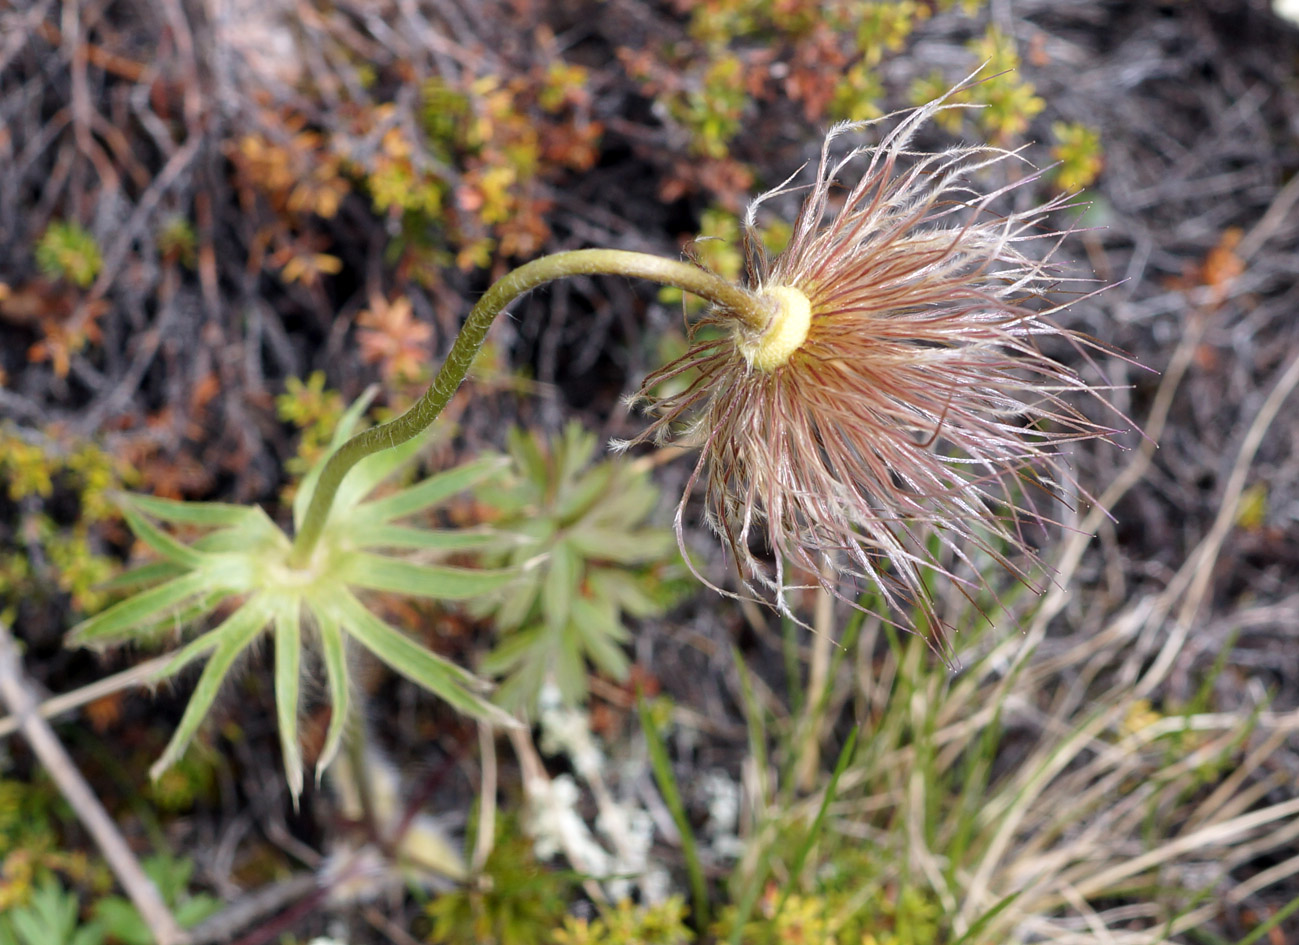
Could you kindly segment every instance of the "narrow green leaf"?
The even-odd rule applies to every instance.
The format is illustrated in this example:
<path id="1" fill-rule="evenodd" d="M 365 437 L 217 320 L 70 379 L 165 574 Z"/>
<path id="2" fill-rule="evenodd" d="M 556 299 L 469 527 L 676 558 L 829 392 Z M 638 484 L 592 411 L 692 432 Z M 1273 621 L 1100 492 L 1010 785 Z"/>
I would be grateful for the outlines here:
<path id="1" fill-rule="evenodd" d="M 238 635 L 244 631 L 247 621 L 259 620 L 258 626 L 262 628 L 270 618 L 270 609 L 263 604 L 263 598 L 259 596 L 241 606 L 217 626 L 196 637 L 176 652 L 170 660 L 154 675 L 154 681 L 161 681 L 174 675 L 193 661 L 216 649 L 225 640 Z"/>
<path id="2" fill-rule="evenodd" d="M 568 539 L 585 558 L 627 565 L 642 564 L 666 555 L 674 543 L 671 535 L 664 531 L 644 529 L 630 530 L 585 523 L 570 532 Z"/>
<path id="3" fill-rule="evenodd" d="M 155 780 L 181 757 L 212 705 L 222 683 L 238 655 L 249 645 L 262 630 L 270 616 L 270 609 L 263 595 L 257 595 L 223 623 L 224 632 L 215 651 L 206 664 L 180 722 L 162 755 L 150 769 L 150 777 Z"/>
<path id="4" fill-rule="evenodd" d="M 68 632 L 67 645 L 78 646 L 110 643 L 133 636 L 139 625 L 147 623 L 160 612 L 179 605 L 195 595 L 209 590 L 210 581 L 206 573 L 191 571 L 171 580 L 136 594 L 79 623 Z"/>
<path id="5" fill-rule="evenodd" d="M 255 548 L 283 548 L 286 552 L 291 542 L 281 528 L 259 507 L 248 507 L 244 520 L 237 527 L 225 528 L 204 535 L 193 542 L 192 547 L 205 552 L 237 552 L 245 554 Z"/>
<path id="6" fill-rule="evenodd" d="M 316 764 L 317 783 L 338 754 L 350 712 L 350 684 L 346 658 L 345 643 L 338 621 L 332 611 L 325 608 L 312 609 L 331 696 L 331 716 L 323 748 Z"/>
<path id="7" fill-rule="evenodd" d="M 645 739 L 651 766 L 662 797 L 680 834 L 683 855 L 686 862 L 696 916 L 700 928 L 707 928 L 709 919 L 709 903 L 704 873 L 692 827 L 683 802 L 665 744 L 650 715 L 649 708 L 643 697 L 638 693 L 637 706 L 642 733 Z"/>
<path id="8" fill-rule="evenodd" d="M 577 478 L 582 469 L 591 463 L 596 450 L 597 438 L 593 432 L 586 430 L 579 421 L 571 420 L 562 431 L 561 440 L 557 448 L 558 468 L 556 482 L 569 482 Z"/>
<path id="9" fill-rule="evenodd" d="M 645 589 L 646 582 L 634 574 L 620 569 L 600 567 L 588 569 L 587 582 L 595 596 L 604 598 L 630 615 L 637 617 L 659 616 L 665 609 L 664 604 L 650 596 Z"/>
<path id="10" fill-rule="evenodd" d="M 357 547 L 367 549 L 384 548 L 409 550 L 448 551 L 478 550 L 497 547 L 510 539 L 498 532 L 486 529 L 430 529 L 408 526 L 378 523 L 369 525 L 362 525 L 349 529 L 348 537 Z"/>
<path id="11" fill-rule="evenodd" d="M 587 681 L 587 667 L 576 629 L 570 623 L 558 632 L 547 629 L 546 634 L 555 641 L 548 645 L 543 664 L 546 677 L 552 681 L 560 691 L 564 704 L 571 706 L 582 705 L 586 700 L 588 692 Z M 540 694 L 540 688 L 533 695 L 533 702 Z"/>
<path id="12" fill-rule="evenodd" d="M 298 735 L 299 690 L 301 670 L 301 652 L 300 603 L 297 597 L 286 597 L 277 598 L 274 603 L 275 689 L 277 717 L 283 762 L 291 795 L 296 806 L 303 788 L 303 765 Z"/>
<path id="13" fill-rule="evenodd" d="M 132 568 L 96 585 L 97 590 L 111 592 L 152 586 L 185 573 L 187 569 L 171 562 L 163 561 L 157 561 Z"/>
<path id="14" fill-rule="evenodd" d="M 507 594 L 503 595 L 503 599 L 493 598 L 492 603 L 498 631 L 512 631 L 522 626 L 531 619 L 541 588 L 544 575 L 544 568 L 537 566 L 519 570 L 516 584 L 511 585 Z"/>
<path id="15" fill-rule="evenodd" d="M 548 668 L 543 662 L 531 661 L 522 664 L 504 680 L 494 695 L 494 701 L 506 711 L 534 712 L 538 694 L 546 683 Z"/>
<path id="16" fill-rule="evenodd" d="M 796 886 L 808 855 L 821 834 L 829 807 L 836 795 L 838 782 L 850 763 L 857 741 L 860 728 L 854 727 L 843 747 L 814 819 L 796 852 L 787 881 L 773 915 L 773 922 L 780 916 L 786 902 Z"/>
<path id="17" fill-rule="evenodd" d="M 344 630 L 389 667 L 465 713 L 501 726 L 514 726 L 518 724 L 510 715 L 469 690 L 484 688 L 486 684 L 461 667 L 433 653 L 389 625 L 367 609 L 356 597 L 344 589 L 336 589 L 324 604 L 337 614 Z"/>
<path id="18" fill-rule="evenodd" d="M 628 638 L 627 630 L 618 622 L 611 607 L 601 607 L 584 597 L 579 597 L 572 604 L 572 625 L 580 635 L 584 650 L 596 667 L 618 681 L 626 680 L 630 667 L 630 661 L 618 642 Z"/>
<path id="19" fill-rule="evenodd" d="M 565 541 L 560 541 L 552 548 L 548 571 L 541 592 L 541 606 L 545 621 L 552 631 L 559 632 L 568 624 L 573 600 L 580 580 L 582 563 L 573 548 Z"/>
<path id="20" fill-rule="evenodd" d="M 383 523 L 409 516 L 434 506 L 446 499 L 470 488 L 491 477 L 509 464 L 508 458 L 497 456 L 488 456 L 434 475 L 412 486 L 395 493 L 365 504 L 362 517 L 365 522 Z"/>
<path id="21" fill-rule="evenodd" d="M 135 506 L 148 515 L 167 522 L 204 526 L 212 528 L 238 526 L 249 516 L 252 507 L 231 503 L 178 501 L 144 494 L 128 493 L 122 496 L 122 503 Z"/>
<path id="22" fill-rule="evenodd" d="M 204 559 L 204 554 L 179 542 L 168 535 L 152 523 L 128 502 L 121 505 L 121 510 L 128 525 L 136 536 L 152 549 L 167 560 L 191 569 L 199 567 Z"/>
<path id="23" fill-rule="evenodd" d="M 731 646 L 732 658 L 740 685 L 740 691 L 747 732 L 749 757 L 753 759 L 756 771 L 765 772 L 770 770 L 767 749 L 767 734 L 763 712 L 755 695 L 748 665 L 738 647 Z M 759 813 L 765 813 L 768 803 L 766 788 L 766 778 L 757 778 L 756 783 L 756 808 Z M 747 922 L 747 915 L 741 918 Z"/>
<path id="24" fill-rule="evenodd" d="M 511 428 L 507 434 L 507 449 L 516 466 L 523 476 L 544 490 L 549 480 L 546 459 L 541 450 L 538 437 L 518 428 Z"/>
<path id="25" fill-rule="evenodd" d="M 212 593 L 199 595 L 182 605 L 155 615 L 134 628 L 133 637 L 142 641 L 158 638 L 168 633 L 179 635 L 183 631 L 202 618 L 211 614 L 225 600 L 231 596 L 231 592 L 223 589 Z"/>
<path id="26" fill-rule="evenodd" d="M 1251 945 L 1269 935 L 1273 930 L 1278 928 L 1293 914 L 1299 910 L 1299 895 L 1290 900 L 1283 906 L 1271 913 L 1267 919 L 1256 927 L 1252 929 L 1238 941 L 1238 945 Z"/>
<path id="27" fill-rule="evenodd" d="M 544 627 L 537 625 L 510 632 L 481 660 L 480 671 L 490 676 L 499 677 L 508 673 L 527 662 L 545 662 L 539 657 L 545 631 Z"/>
<path id="28" fill-rule="evenodd" d="M 446 600 L 463 600 L 498 590 L 510 582 L 516 575 L 511 571 L 470 569 L 435 565 L 424 565 L 369 553 L 358 552 L 350 555 L 341 569 L 341 577 L 345 582 L 371 590 L 392 592 Z"/>
<path id="29" fill-rule="evenodd" d="M 1022 895 L 1022 890 L 1010 894 L 1002 898 L 989 910 L 978 917 L 962 935 L 951 945 L 965 945 L 970 942 L 976 942 L 981 940 L 983 931 L 988 927 L 994 918 L 1006 909 Z"/>
<path id="30" fill-rule="evenodd" d="M 561 521 L 567 523 L 575 521 L 586 514 L 599 500 L 610 496 L 616 470 L 616 460 L 595 465 L 563 492 L 560 499 L 556 504 L 554 514 Z M 560 482 L 569 483 L 570 479 L 561 479 Z"/>

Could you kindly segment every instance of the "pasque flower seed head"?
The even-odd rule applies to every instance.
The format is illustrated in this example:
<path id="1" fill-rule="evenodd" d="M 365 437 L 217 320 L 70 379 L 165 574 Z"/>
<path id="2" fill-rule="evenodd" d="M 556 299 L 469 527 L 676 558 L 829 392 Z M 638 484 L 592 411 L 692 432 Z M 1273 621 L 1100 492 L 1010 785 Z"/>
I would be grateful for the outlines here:
<path id="1" fill-rule="evenodd" d="M 766 201 L 796 189 L 792 179 L 754 201 L 745 218 L 746 287 L 771 314 L 765 327 L 716 305 L 694 326 L 688 353 L 647 377 L 635 400 L 647 403 L 655 419 L 641 437 L 698 447 L 701 454 L 676 517 L 680 540 L 686 503 L 696 484 L 705 483 L 709 523 L 725 539 L 749 583 L 772 593 L 784 612 L 790 588 L 811 578 L 837 592 L 861 578 L 877 584 L 899 623 L 909 604 L 929 612 L 923 577 L 928 570 L 963 571 L 967 591 L 978 587 L 977 568 L 943 567 L 989 553 L 1023 578 L 1027 572 L 1013 560 L 1029 556 L 1019 524 L 1040 517 L 1029 494 L 1064 477 L 1057 449 L 1062 442 L 1108 434 L 1063 399 L 1073 393 L 1095 393 L 1080 376 L 1038 349 L 1046 337 L 1085 347 L 1094 343 L 1055 324 L 1050 317 L 1064 307 L 1044 300 L 1043 292 L 1061 281 L 1046 268 L 1062 234 L 1045 228 L 1046 217 L 1072 202 L 1064 195 L 1026 211 L 994 212 L 993 205 L 1036 177 L 1031 171 L 1014 184 L 981 194 L 974 179 L 993 164 L 1022 160 L 1016 152 L 989 147 L 961 147 L 931 154 L 913 150 L 915 132 L 940 109 L 962 107 L 942 99 L 900 114 L 878 145 L 857 147 L 836 158 L 836 143 L 870 123 L 836 125 L 828 134 L 786 250 L 769 259 L 756 233 L 756 211 Z M 669 379 L 689 380 L 683 390 L 655 398 L 654 390 Z M 935 553 L 934 536 L 949 552 Z M 856 183 L 840 184 L 854 170 Z"/>

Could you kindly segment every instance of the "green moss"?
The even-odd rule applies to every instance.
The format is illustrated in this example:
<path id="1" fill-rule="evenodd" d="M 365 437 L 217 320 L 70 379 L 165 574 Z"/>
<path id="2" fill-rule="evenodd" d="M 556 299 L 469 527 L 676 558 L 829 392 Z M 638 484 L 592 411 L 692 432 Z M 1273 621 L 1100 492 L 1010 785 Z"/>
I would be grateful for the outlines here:
<path id="1" fill-rule="evenodd" d="M 70 282 L 82 288 L 87 288 L 93 283 L 104 263 L 96 239 L 76 221 L 57 221 L 51 223 L 36 245 L 37 264 L 46 275 Z"/>

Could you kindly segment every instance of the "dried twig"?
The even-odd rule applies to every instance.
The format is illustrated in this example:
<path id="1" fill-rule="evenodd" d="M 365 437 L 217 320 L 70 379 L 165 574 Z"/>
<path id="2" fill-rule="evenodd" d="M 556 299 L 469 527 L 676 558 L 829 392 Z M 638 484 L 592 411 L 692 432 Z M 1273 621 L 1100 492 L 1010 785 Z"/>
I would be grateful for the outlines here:
<path id="1" fill-rule="evenodd" d="M 16 644 L 7 626 L 0 624 L 0 697 L 16 718 L 19 729 L 65 798 L 102 851 L 109 866 L 145 922 L 159 945 L 187 945 L 191 940 L 164 903 L 155 885 L 144 872 L 138 860 L 44 718 L 38 712 L 37 701 L 25 676 Z"/>

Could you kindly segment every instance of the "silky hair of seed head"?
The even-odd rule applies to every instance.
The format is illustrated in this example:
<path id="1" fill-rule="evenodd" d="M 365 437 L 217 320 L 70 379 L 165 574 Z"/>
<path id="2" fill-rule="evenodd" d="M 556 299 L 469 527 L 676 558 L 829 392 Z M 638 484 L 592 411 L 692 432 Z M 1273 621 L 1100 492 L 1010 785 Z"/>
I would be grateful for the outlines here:
<path id="1" fill-rule="evenodd" d="M 1063 340 L 1083 354 L 1104 346 L 1051 320 L 1068 305 L 1051 303 L 1044 293 L 1069 281 L 1048 269 L 1065 232 L 1047 226 L 1052 213 L 1079 205 L 1071 195 L 1060 195 L 1028 210 L 992 211 L 1039 177 L 1018 152 L 980 145 L 928 153 L 911 147 L 918 129 L 942 109 L 967 107 L 948 101 L 960 87 L 937 101 L 871 122 L 835 125 L 827 135 L 786 249 L 769 259 L 757 234 L 757 212 L 765 202 L 796 190 L 796 175 L 754 201 L 744 218 L 745 286 L 756 294 L 799 293 L 811 307 L 805 338 L 777 364 L 754 362 L 754 330 L 716 305 L 690 329 L 690 351 L 647 377 L 632 401 L 646 404 L 654 420 L 635 441 L 675 442 L 701 451 L 674 519 L 683 548 L 686 505 L 699 482 L 705 485 L 708 524 L 724 539 L 749 586 L 791 617 L 790 590 L 818 584 L 852 602 L 865 581 L 877 585 L 890 621 L 909 630 L 917 607 L 937 651 L 950 655 L 925 582 L 929 571 L 956 582 L 970 600 L 988 588 L 982 575 L 990 558 L 1027 583 L 1039 564 L 1023 525 L 1051 522 L 1042 509 L 1075 487 L 1062 463 L 1060 445 L 1115 432 L 1090 420 L 1065 398 L 1101 395 L 1077 373 L 1039 350 L 1043 339 Z M 977 180 L 1004 161 L 1024 164 L 1020 179 L 985 193 Z M 835 155 L 840 140 L 895 121 L 879 143 Z M 652 391 L 674 380 L 685 388 L 656 398 Z M 840 180 L 859 173 L 844 193 Z"/>

